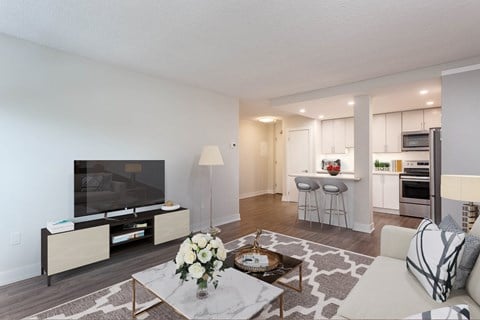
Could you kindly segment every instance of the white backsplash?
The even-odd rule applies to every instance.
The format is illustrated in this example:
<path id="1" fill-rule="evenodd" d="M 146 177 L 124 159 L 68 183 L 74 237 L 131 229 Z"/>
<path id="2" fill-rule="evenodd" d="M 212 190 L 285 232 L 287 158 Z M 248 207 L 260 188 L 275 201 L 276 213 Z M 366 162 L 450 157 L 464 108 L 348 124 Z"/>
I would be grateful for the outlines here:
<path id="1" fill-rule="evenodd" d="M 341 161 L 341 169 L 342 171 L 353 172 L 354 170 L 354 149 L 352 148 L 347 148 L 347 153 L 343 154 L 319 154 L 317 158 L 316 165 L 316 170 L 321 172 L 322 168 L 322 160 L 324 159 L 328 159 L 333 160 L 340 159 Z"/>
<path id="2" fill-rule="evenodd" d="M 393 160 L 429 160 L 429 151 L 410 151 L 412 152 L 388 153 L 372 153 L 372 161 L 378 160 L 382 162 L 389 162 L 389 163 Z M 342 171 L 354 172 L 354 148 L 347 148 L 348 153 L 342 154 L 319 154 L 317 158 L 316 165 L 316 170 L 321 171 L 322 159 L 329 159 L 333 160 L 340 159 L 341 163 Z"/>

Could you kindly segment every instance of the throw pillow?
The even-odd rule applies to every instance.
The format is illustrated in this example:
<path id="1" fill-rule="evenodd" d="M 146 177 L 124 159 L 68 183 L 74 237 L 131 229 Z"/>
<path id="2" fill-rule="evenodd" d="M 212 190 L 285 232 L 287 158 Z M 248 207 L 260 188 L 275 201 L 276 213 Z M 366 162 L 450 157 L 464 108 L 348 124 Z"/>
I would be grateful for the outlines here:
<path id="1" fill-rule="evenodd" d="M 460 289 L 465 288 L 467 280 L 475 264 L 480 253 L 480 238 L 474 235 L 467 233 L 465 237 L 465 241 L 464 252 L 461 259 L 457 271 L 457 275 L 452 289 Z M 440 221 L 439 228 L 445 231 L 454 232 L 459 234 L 463 233 L 461 228 L 454 220 L 450 215 L 448 215 Z"/>
<path id="2" fill-rule="evenodd" d="M 457 305 L 435 309 L 427 311 L 410 316 L 404 319 L 412 320 L 415 319 L 428 320 L 433 319 L 437 320 L 443 319 L 448 320 L 452 319 L 469 320 L 470 318 L 470 314 L 468 305 L 464 304 L 460 304 L 462 305 Z"/>
<path id="3" fill-rule="evenodd" d="M 429 219 L 423 219 L 411 241 L 406 260 L 407 268 L 420 283 L 431 297 L 438 302 L 442 302 L 446 301 L 451 291 L 457 271 L 457 265 L 461 258 L 466 235 L 441 230 Z"/>

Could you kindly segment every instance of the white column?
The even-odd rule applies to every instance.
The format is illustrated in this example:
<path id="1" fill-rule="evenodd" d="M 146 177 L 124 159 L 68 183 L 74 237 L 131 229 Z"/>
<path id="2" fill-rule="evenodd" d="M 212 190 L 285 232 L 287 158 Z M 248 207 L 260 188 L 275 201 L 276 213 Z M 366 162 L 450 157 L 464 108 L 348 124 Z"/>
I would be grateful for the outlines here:
<path id="1" fill-rule="evenodd" d="M 356 183 L 354 191 L 354 202 L 355 212 L 353 230 L 367 233 L 371 233 L 374 229 L 372 207 L 372 184 L 371 186 L 372 174 L 371 131 L 372 117 L 370 101 L 370 97 L 365 95 L 354 97 L 355 106 L 354 104 L 354 135 L 355 155 L 354 160 L 355 176 L 362 179 Z"/>

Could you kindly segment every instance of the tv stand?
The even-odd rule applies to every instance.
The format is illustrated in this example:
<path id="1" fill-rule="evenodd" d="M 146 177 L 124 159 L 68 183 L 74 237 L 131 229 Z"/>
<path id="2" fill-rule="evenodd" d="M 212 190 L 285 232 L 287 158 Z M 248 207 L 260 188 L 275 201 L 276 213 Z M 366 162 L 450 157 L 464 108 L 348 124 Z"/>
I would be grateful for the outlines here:
<path id="1" fill-rule="evenodd" d="M 154 210 L 131 214 L 114 218 L 105 217 L 100 219 L 75 224 L 74 231 L 52 234 L 44 227 L 41 231 L 41 273 L 47 275 L 47 285 L 50 286 L 52 276 L 59 273 L 100 261 L 109 259 L 113 253 L 119 253 L 132 245 L 148 246 L 157 245 L 186 236 L 190 233 L 190 214 L 188 209 L 180 208 L 173 211 Z"/>

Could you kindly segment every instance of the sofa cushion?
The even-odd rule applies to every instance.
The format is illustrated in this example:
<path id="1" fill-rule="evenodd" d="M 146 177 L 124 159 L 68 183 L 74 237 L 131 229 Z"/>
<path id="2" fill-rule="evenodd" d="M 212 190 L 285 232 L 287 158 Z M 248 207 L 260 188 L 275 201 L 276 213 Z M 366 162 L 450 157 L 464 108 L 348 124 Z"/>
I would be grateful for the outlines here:
<path id="1" fill-rule="evenodd" d="M 480 237 L 480 218 L 477 218 L 474 224 L 469 232 L 469 234 L 476 235 L 474 236 Z"/>
<path id="2" fill-rule="evenodd" d="M 433 299 L 438 302 L 443 302 L 447 300 L 452 288 L 456 274 L 458 264 L 462 256 L 465 239 L 465 235 L 441 230 L 429 219 L 424 219 L 420 224 L 414 237 L 412 238 L 406 261 L 407 268 L 417 279 L 431 297 Z"/>
<path id="3" fill-rule="evenodd" d="M 457 305 L 435 309 L 427 311 L 404 318 L 410 320 L 417 320 L 415 319 L 424 320 L 470 320 L 470 314 L 468 305 L 464 304 L 461 305 Z"/>
<path id="4" fill-rule="evenodd" d="M 480 319 L 480 307 L 466 294 L 465 290 L 456 290 L 452 292 L 447 302 L 442 303 L 438 303 L 431 299 L 425 292 L 423 288 L 405 267 L 405 261 L 393 258 L 378 256 L 369 267 L 358 283 L 352 290 L 345 301 L 341 304 L 337 315 L 351 319 L 399 319 L 428 310 L 459 304 L 468 304 L 470 307 L 471 319 Z"/>
<path id="5" fill-rule="evenodd" d="M 468 278 L 466 286 L 467 292 L 469 293 L 473 300 L 480 304 L 480 259 L 477 259 L 477 261 Z"/>
<path id="6" fill-rule="evenodd" d="M 456 276 L 455 281 L 453 285 L 453 289 L 458 289 L 465 288 L 468 277 L 471 272 L 480 253 L 480 238 L 472 234 L 468 233 L 465 236 L 465 240 L 464 251 L 458 267 Z M 451 232 L 460 233 L 464 233 L 462 229 L 454 220 L 450 215 L 445 216 L 439 225 L 440 229 Z"/>

